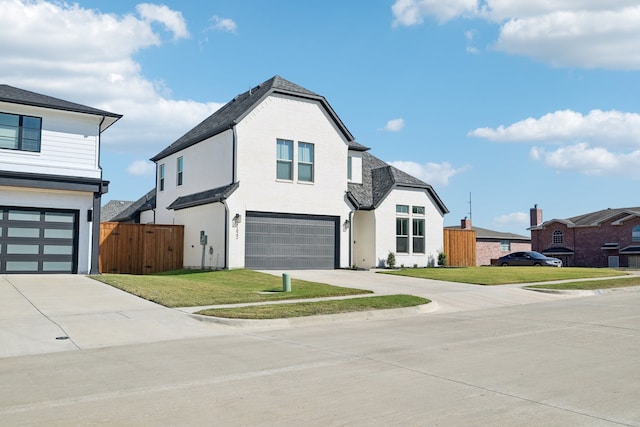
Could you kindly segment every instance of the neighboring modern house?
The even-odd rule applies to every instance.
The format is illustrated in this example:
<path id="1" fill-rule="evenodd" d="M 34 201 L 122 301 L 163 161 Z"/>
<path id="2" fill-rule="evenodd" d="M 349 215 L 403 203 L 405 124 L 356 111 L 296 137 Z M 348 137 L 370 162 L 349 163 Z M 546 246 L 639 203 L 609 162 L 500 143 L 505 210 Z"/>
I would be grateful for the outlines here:
<path id="1" fill-rule="evenodd" d="M 492 260 L 496 260 L 500 257 L 512 252 L 521 251 L 530 251 L 532 246 L 531 241 L 529 237 L 512 233 L 495 231 L 473 226 L 470 219 L 465 218 L 461 220 L 461 226 L 449 226 L 444 228 L 458 230 L 474 230 L 476 233 L 476 266 L 491 265 L 493 264 Z"/>
<path id="2" fill-rule="evenodd" d="M 550 256 L 560 258 L 565 266 L 594 267 L 621 267 L 640 268 L 640 207 L 626 208 L 606 209 L 565 219 L 554 219 L 546 222 L 542 222 L 542 210 L 536 206 L 530 210 L 531 218 L 531 236 L 533 249 Z"/>
<path id="3" fill-rule="evenodd" d="M 324 97 L 276 76 L 235 98 L 151 159 L 157 164 L 155 223 L 160 224 L 181 224 L 185 226 L 184 263 L 187 267 L 271 269 L 372 267 L 384 265 L 389 252 L 395 252 L 397 264 L 425 266 L 435 261 L 443 245 L 443 217 L 448 211 L 431 186 L 387 164 L 368 153 L 368 148 L 357 142 Z"/>
<path id="4" fill-rule="evenodd" d="M 101 134 L 110 126 L 123 116 L 6 85 L 0 85 L 0 273 L 98 273 L 99 227 L 102 194 L 107 192 L 109 182 L 103 180 L 99 159 Z"/>

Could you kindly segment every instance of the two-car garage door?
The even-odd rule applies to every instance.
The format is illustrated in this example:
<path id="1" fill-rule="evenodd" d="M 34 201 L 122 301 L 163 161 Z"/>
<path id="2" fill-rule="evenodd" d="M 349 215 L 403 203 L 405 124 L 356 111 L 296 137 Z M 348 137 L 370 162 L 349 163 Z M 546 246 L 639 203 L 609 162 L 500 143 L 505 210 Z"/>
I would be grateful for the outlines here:
<path id="1" fill-rule="evenodd" d="M 333 269 L 339 266 L 339 217 L 246 212 L 246 232 L 245 267 L 251 269 Z"/>
<path id="2" fill-rule="evenodd" d="M 0 273 L 75 273 L 77 269 L 78 223 L 78 211 L 39 209 L 0 206 Z"/>

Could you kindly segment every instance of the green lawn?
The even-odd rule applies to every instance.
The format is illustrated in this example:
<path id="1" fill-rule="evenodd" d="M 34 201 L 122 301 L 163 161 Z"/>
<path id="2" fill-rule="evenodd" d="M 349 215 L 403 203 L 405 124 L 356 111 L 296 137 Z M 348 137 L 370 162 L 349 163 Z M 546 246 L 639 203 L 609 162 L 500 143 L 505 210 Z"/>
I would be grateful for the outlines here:
<path id="1" fill-rule="evenodd" d="M 621 276 L 627 274 L 620 271 L 601 268 L 583 268 L 565 267 L 561 268 L 547 267 L 486 267 L 463 267 L 406 269 L 385 271 L 382 273 L 430 279 L 484 285 L 494 285 L 511 284 L 587 278 Z"/>
<path id="2" fill-rule="evenodd" d="M 316 302 L 309 302 L 286 304 L 275 304 L 229 308 L 208 309 L 198 312 L 197 314 L 219 317 L 230 318 L 255 319 L 269 319 L 297 317 L 355 312 L 416 306 L 429 303 L 429 299 L 407 295 L 391 295 L 387 296 L 366 297 Z"/>
<path id="3" fill-rule="evenodd" d="M 606 289 L 637 286 L 640 286 L 640 276 L 633 276 L 635 277 L 617 279 L 601 280 L 595 280 L 574 282 L 554 284 L 534 285 L 528 287 L 535 288 L 562 290 L 591 290 Z"/>
<path id="4" fill-rule="evenodd" d="M 149 275 L 137 275 L 107 274 L 91 276 L 92 278 L 146 299 L 168 307 L 185 307 L 211 305 L 270 301 L 292 299 L 301 299 L 321 297 L 366 294 L 372 291 L 338 287 L 324 284 L 291 279 L 291 292 L 282 292 L 282 277 L 246 270 L 201 271 L 195 270 L 181 270 L 172 272 Z"/>

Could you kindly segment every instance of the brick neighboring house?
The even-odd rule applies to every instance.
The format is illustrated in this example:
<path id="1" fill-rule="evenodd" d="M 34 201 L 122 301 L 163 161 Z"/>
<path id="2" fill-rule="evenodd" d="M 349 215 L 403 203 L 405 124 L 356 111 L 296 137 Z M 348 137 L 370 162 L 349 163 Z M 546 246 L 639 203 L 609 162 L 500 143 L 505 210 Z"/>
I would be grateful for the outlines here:
<path id="1" fill-rule="evenodd" d="M 511 233 L 495 231 L 483 228 L 473 226 L 470 219 L 465 218 L 461 220 L 461 226 L 449 226 L 444 228 L 450 229 L 463 230 L 474 230 L 476 233 L 476 266 L 492 265 L 492 261 L 506 254 L 517 251 L 531 251 L 531 239 L 526 236 Z"/>
<path id="2" fill-rule="evenodd" d="M 535 206 L 530 210 L 532 245 L 533 249 L 549 256 L 560 258 L 565 266 L 592 267 L 621 267 L 640 268 L 640 207 L 606 209 L 565 219 L 554 219 L 546 222 L 542 222 L 542 210 Z"/>

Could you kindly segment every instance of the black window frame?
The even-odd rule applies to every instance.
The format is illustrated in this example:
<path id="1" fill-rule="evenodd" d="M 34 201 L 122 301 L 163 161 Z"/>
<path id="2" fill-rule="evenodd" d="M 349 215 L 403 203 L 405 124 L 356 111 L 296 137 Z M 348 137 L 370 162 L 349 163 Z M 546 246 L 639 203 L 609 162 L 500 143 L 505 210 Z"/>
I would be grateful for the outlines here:
<path id="1" fill-rule="evenodd" d="M 42 138 L 42 117 L 24 115 L 2 112 L 0 112 L 1 115 L 14 116 L 18 117 L 17 137 L 18 147 L 15 148 L 11 147 L 0 147 L 0 149 L 5 149 L 19 151 L 38 153 L 41 152 Z M 37 130 L 38 137 L 37 140 L 25 137 L 25 129 L 30 130 Z M 25 119 L 32 119 L 38 121 L 38 126 L 37 128 L 24 125 Z M 31 149 L 25 148 L 25 140 L 33 142 L 33 141 L 37 141 L 37 149 Z M 4 125 L 0 124 L 0 128 L 15 128 L 14 126 Z"/>

